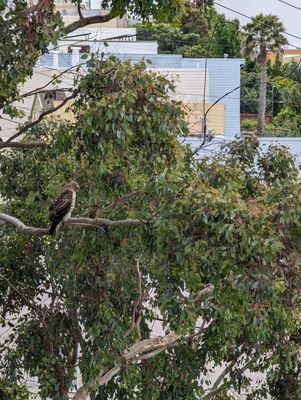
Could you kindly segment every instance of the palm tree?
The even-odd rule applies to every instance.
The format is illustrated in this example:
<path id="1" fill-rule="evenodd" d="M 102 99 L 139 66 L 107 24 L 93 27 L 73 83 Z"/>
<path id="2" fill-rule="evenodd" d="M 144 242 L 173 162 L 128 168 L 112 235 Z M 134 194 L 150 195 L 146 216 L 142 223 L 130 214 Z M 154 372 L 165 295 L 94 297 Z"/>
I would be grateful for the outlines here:
<path id="1" fill-rule="evenodd" d="M 267 75 L 267 52 L 270 51 L 279 53 L 284 51 L 283 50 L 284 45 L 288 43 L 284 35 L 285 29 L 282 23 L 276 15 L 263 15 L 262 13 L 252 18 L 252 21 L 243 27 L 242 48 L 242 55 L 256 60 L 260 68 L 259 102 L 257 130 L 261 136 L 264 132 L 266 101 Z"/>

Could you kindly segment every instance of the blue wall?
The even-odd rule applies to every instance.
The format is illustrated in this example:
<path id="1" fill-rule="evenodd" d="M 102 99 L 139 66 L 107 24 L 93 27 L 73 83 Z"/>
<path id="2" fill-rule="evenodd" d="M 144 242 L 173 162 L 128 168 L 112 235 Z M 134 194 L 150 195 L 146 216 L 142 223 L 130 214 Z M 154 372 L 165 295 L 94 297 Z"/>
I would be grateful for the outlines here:
<path id="1" fill-rule="evenodd" d="M 240 85 L 240 68 L 244 61 L 241 59 L 227 59 L 223 58 L 221 59 L 208 59 L 209 85 L 209 101 L 213 103 L 224 95 Z M 240 133 L 240 88 L 227 96 L 219 102 L 225 105 L 225 137 L 233 137 Z M 190 59 L 183 58 L 182 67 L 185 68 L 205 68 L 205 59 Z"/>

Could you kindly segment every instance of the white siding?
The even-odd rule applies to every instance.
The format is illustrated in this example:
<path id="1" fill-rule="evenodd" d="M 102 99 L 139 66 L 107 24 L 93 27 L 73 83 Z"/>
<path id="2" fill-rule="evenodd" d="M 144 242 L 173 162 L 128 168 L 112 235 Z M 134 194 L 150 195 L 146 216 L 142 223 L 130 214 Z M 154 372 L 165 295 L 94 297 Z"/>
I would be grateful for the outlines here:
<path id="1" fill-rule="evenodd" d="M 126 35 L 131 36 L 131 40 L 135 41 L 136 37 L 131 35 L 136 35 L 136 28 L 95 28 L 83 27 L 85 28 L 80 28 L 70 34 L 69 36 L 79 35 L 83 35 L 83 38 L 85 35 L 89 35 L 89 40 L 101 40 L 105 39 L 118 37 Z M 82 40 L 80 36 L 76 38 L 72 38 L 74 42 L 75 41 Z M 66 39 L 61 40 L 59 41 L 63 43 L 66 40 L 68 39 L 68 35 Z"/>
<path id="2" fill-rule="evenodd" d="M 115 54 L 157 54 L 158 45 L 157 42 L 149 41 L 145 42 L 141 41 L 107 41 L 108 46 L 105 46 L 103 42 L 99 43 L 92 44 L 91 49 L 91 53 L 102 52 L 106 54 L 110 53 Z"/>
<path id="3" fill-rule="evenodd" d="M 164 69 L 158 68 L 153 70 L 161 73 L 165 75 L 169 79 L 175 80 L 175 94 L 172 94 L 172 96 L 175 100 L 182 101 L 185 103 L 202 103 L 204 96 L 205 69 L 190 69 L 176 68 Z M 205 101 L 208 102 L 209 75 L 207 72 L 207 83 L 205 93 Z"/>

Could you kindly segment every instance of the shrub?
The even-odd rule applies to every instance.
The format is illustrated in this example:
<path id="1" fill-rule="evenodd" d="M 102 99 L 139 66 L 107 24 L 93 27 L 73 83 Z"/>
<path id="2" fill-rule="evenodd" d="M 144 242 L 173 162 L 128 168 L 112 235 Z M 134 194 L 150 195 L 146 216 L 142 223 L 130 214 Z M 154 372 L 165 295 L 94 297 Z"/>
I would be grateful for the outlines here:
<path id="1" fill-rule="evenodd" d="M 246 120 L 241 121 L 241 129 L 244 130 L 242 129 L 249 130 L 256 130 L 257 125 L 257 121 L 252 120 L 248 119 L 244 119 Z"/>

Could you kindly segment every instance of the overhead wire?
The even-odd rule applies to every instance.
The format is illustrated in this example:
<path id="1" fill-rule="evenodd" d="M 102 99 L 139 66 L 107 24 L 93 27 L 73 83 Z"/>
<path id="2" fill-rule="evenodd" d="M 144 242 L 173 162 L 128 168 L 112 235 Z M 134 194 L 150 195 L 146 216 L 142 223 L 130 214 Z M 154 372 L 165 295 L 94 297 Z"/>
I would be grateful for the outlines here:
<path id="1" fill-rule="evenodd" d="M 136 33 L 131 35 L 120 35 L 108 38 L 97 40 L 97 42 L 104 42 L 118 39 L 122 38 L 137 37 L 141 36 L 145 37 L 145 34 Z M 228 7 L 216 2 L 217 5 L 249 19 L 251 19 L 251 17 L 232 8 Z M 36 67 L 37 66 L 50 70 L 58 72 L 57 68 L 55 68 L 37 63 Z M 96 42 L 89 40 L 82 39 L 71 44 L 73 45 L 83 43 L 92 42 Z M 234 88 L 234 89 L 222 96 L 222 98 L 226 97 L 230 93 L 239 88 Z M 64 44 L 54 47 L 53 50 L 67 45 L 65 42 Z M 182 41 L 176 41 L 187 45 L 189 41 L 184 40 Z M 72 68 L 69 68 L 68 72 L 65 72 L 74 76 L 74 72 L 69 70 Z M 292 75 L 294 71 L 298 68 L 298 64 L 293 71 L 291 71 L 289 75 Z M 44 74 L 40 71 L 35 71 L 40 74 L 48 77 L 48 75 Z M 229 20 L 225 20 L 226 23 L 234 23 L 234 21 Z M 68 40 L 68 36 L 62 39 L 64 40 Z M 94 38 L 97 34 L 97 31 L 93 36 Z M 213 38 L 213 32 L 210 37 Z M 62 56 L 64 53 L 58 53 Z M 68 63 L 70 60 L 64 60 Z M 82 35 L 90 35 L 90 33 Z M 219 100 L 215 102 L 216 105 Z M 70 82 L 64 82 L 67 84 Z M 207 62 L 208 57 L 206 57 Z M 255 71 L 256 66 L 254 66 Z M 207 110 L 207 114 L 208 112 L 210 110 Z M 71 38 L 76 36 L 72 36 Z M 299 65 L 301 61 L 300 59 Z M 206 79 L 205 84 L 206 86 Z M 205 91 L 205 85 L 204 88 Z M 204 99 L 205 102 L 205 96 Z M 81 63 L 84 64 L 86 63 Z M 16 121 L 11 121 L 14 122 Z"/>
<path id="2" fill-rule="evenodd" d="M 215 1 L 215 4 L 222 8 L 227 9 L 227 10 L 232 12 L 236 14 L 244 17 L 250 20 L 252 20 L 252 17 L 234 9 L 226 6 Z M 297 39 L 301 40 L 301 37 L 293 34 L 286 31 L 284 33 L 289 36 Z M 301 49 L 301 47 L 296 46 L 293 44 L 287 43 L 290 45 L 299 49 Z"/>
<path id="3" fill-rule="evenodd" d="M 283 0 L 278 0 L 278 1 L 287 5 L 293 8 L 301 11 L 301 7 L 299 7 L 288 2 Z"/>

